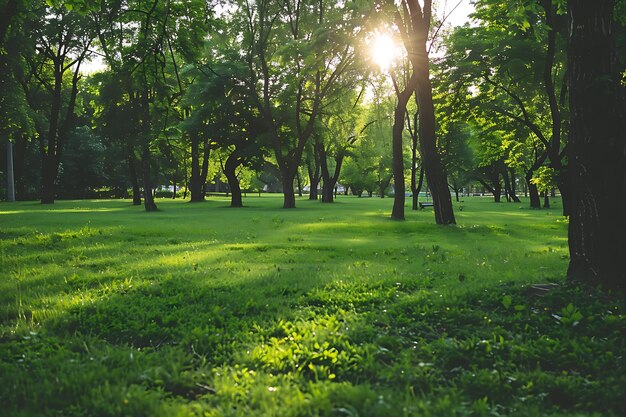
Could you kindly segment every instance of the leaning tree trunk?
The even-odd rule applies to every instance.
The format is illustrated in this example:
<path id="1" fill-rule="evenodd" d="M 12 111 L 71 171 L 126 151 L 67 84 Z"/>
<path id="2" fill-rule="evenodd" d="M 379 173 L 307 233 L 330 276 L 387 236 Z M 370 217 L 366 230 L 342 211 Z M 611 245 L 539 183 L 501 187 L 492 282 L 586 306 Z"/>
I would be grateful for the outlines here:
<path id="1" fill-rule="evenodd" d="M 515 171 L 512 169 L 509 170 L 510 176 L 510 191 L 511 195 L 510 196 L 513 201 L 513 202 L 520 203 L 520 200 L 516 193 L 516 178 Z M 505 175 L 507 175 L 506 173 L 505 171 Z"/>
<path id="2" fill-rule="evenodd" d="M 231 193 L 231 207 L 237 208 L 239 207 L 243 207 L 242 198 L 242 194 L 239 181 L 236 174 L 236 170 L 239 165 L 241 165 L 241 161 L 238 157 L 231 153 L 227 159 L 224 166 L 224 173 L 227 179 L 228 183 Z"/>
<path id="3" fill-rule="evenodd" d="M 572 187 L 570 205 L 569 239 L 570 259 L 567 277 L 572 281 L 617 288 L 626 288 L 626 258 L 623 253 L 626 246 L 626 132 L 623 100 L 620 96 L 620 79 L 617 69 L 613 25 L 614 0 L 569 0 L 568 10 L 571 21 L 569 38 L 568 63 L 570 88 L 571 134 L 568 150 L 569 169 Z"/>
<path id="4" fill-rule="evenodd" d="M 423 164 L 420 168 L 419 178 L 418 179 L 416 187 L 413 180 L 411 189 L 412 193 L 412 209 L 417 211 L 418 207 L 418 202 L 419 194 L 421 191 L 423 185 L 424 175 L 424 171 Z M 411 179 L 414 180 L 414 178 Z"/>
<path id="5" fill-rule="evenodd" d="M 417 85 L 418 76 L 414 68 L 414 73 L 408 81 L 403 91 L 396 90 L 397 101 L 394 113 L 394 123 L 392 129 L 392 166 L 394 189 L 394 201 L 392 210 L 391 219 L 396 220 L 405 220 L 404 208 L 405 202 L 404 161 L 403 148 L 403 142 L 404 120 L 408 101 L 413 94 Z M 394 79 L 394 85 L 397 85 Z"/>

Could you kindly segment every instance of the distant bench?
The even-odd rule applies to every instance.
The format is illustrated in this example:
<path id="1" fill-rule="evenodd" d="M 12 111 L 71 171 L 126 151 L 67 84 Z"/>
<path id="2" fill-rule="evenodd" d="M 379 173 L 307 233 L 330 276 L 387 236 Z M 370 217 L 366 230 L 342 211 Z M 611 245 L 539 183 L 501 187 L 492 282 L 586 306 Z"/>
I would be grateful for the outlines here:
<path id="1" fill-rule="evenodd" d="M 429 202 L 419 202 L 419 208 L 422 209 L 426 207 L 433 207 L 433 203 Z"/>
<path id="2" fill-rule="evenodd" d="M 205 196 L 209 197 L 213 196 L 214 197 L 229 197 L 229 193 L 211 192 L 207 192 L 206 191 Z"/>

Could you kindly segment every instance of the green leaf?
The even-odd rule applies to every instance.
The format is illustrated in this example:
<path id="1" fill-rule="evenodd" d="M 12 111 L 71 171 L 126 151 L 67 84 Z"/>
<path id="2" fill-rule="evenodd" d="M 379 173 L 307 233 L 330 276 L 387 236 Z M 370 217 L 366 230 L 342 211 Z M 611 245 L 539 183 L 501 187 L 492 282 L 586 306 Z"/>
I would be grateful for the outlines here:
<path id="1" fill-rule="evenodd" d="M 505 295 L 502 300 L 502 303 L 505 308 L 505 309 L 509 309 L 512 303 L 512 297 L 509 295 Z"/>

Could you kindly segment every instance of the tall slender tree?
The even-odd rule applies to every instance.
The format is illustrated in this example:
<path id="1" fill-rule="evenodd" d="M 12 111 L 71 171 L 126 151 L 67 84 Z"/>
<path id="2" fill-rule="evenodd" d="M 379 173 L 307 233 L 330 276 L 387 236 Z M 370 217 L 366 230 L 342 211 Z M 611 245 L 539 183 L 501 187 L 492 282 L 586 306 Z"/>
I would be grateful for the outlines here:
<path id="1" fill-rule="evenodd" d="M 417 0 L 403 0 L 396 14 L 396 21 L 405 23 L 397 26 L 401 29 L 402 40 L 417 81 L 416 91 L 419 110 L 419 137 L 424 169 L 430 191 L 432 196 L 436 223 L 444 225 L 456 223 L 445 168 L 442 162 L 437 142 L 435 112 L 432 94 L 432 86 L 430 78 L 428 43 L 432 17 L 432 0 L 423 0 L 423 5 Z"/>

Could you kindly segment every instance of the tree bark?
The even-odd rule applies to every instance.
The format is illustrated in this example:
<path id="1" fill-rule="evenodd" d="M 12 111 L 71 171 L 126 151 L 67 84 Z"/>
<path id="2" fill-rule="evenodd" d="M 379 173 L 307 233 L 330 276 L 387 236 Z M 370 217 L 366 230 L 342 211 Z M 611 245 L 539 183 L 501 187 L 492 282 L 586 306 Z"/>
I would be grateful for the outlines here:
<path id="1" fill-rule="evenodd" d="M 298 191 L 298 196 L 301 197 L 303 196 L 302 191 L 302 184 L 300 175 L 299 170 L 296 173 L 296 179 Z"/>
<path id="2" fill-rule="evenodd" d="M 243 207 L 242 198 L 242 194 L 239 181 L 236 175 L 236 170 L 239 165 L 241 165 L 241 159 L 237 157 L 233 152 L 227 159 L 224 166 L 224 173 L 227 179 L 228 183 L 231 193 L 231 207 L 236 208 Z"/>
<path id="3" fill-rule="evenodd" d="M 204 185 L 202 179 L 202 168 L 200 165 L 200 137 L 195 133 L 190 133 L 189 140 L 190 138 L 191 168 L 191 173 L 189 182 L 189 186 L 191 197 L 190 202 L 201 202 L 205 200 L 204 189 Z"/>
<path id="4" fill-rule="evenodd" d="M 423 185 L 424 175 L 424 169 L 422 165 L 420 168 L 420 172 L 418 180 L 416 187 L 412 185 L 412 209 L 414 210 L 418 210 L 418 204 L 419 194 Z"/>
<path id="5" fill-rule="evenodd" d="M 289 209 L 296 208 L 295 199 L 295 194 L 293 185 L 295 177 L 294 173 L 286 171 L 281 170 L 282 174 L 283 196 L 284 203 L 282 208 Z"/>
<path id="6" fill-rule="evenodd" d="M 519 203 L 521 202 L 519 198 L 516 193 L 516 175 L 514 170 L 513 169 L 509 169 L 510 179 L 510 188 L 511 196 L 510 196 L 513 201 L 514 202 Z M 507 175 L 506 172 L 505 175 Z"/>
<path id="7" fill-rule="evenodd" d="M 626 131 L 623 99 L 620 95 L 620 78 L 617 70 L 613 23 L 614 0 L 597 0 L 593 2 L 582 0 L 569 0 L 568 5 L 570 24 L 568 62 L 571 121 L 571 134 L 568 152 L 570 183 L 577 185 L 571 189 L 569 233 L 570 262 L 567 275 L 569 280 L 614 288 L 626 289 L 626 258 L 623 253 L 626 245 Z"/>
<path id="8" fill-rule="evenodd" d="M 540 209 L 541 207 L 540 197 L 538 189 L 536 185 L 531 183 L 528 183 L 528 190 L 530 201 L 530 207 L 536 209 Z"/>
<path id="9" fill-rule="evenodd" d="M 311 162 L 310 157 L 307 163 L 307 172 L 308 172 L 310 188 L 309 193 L 309 200 L 318 200 L 318 190 L 321 176 L 320 169 L 319 158 L 315 149 L 314 148 L 313 152 L 313 166 L 311 166 Z"/>
<path id="10" fill-rule="evenodd" d="M 432 99 L 432 86 L 429 78 L 428 55 L 424 46 L 423 55 L 417 58 L 421 64 L 417 71 L 419 75 L 417 90 L 420 111 L 419 136 L 425 174 L 428 182 L 432 197 L 436 223 L 441 225 L 456 224 L 451 197 L 448 187 L 447 176 L 438 151 L 435 129 L 435 122 L 434 107 Z"/>
<path id="11" fill-rule="evenodd" d="M 394 187 L 394 201 L 391 216 L 392 220 L 405 220 L 405 212 L 404 208 L 405 202 L 404 160 L 403 149 L 403 141 L 404 121 L 408 102 L 417 87 L 418 77 L 416 69 L 413 69 L 413 73 L 402 91 L 398 89 L 396 80 L 394 78 L 394 85 L 396 89 L 397 102 L 394 112 L 394 123 L 392 129 L 392 167 Z"/>
<path id="12" fill-rule="evenodd" d="M 14 179 L 13 158 L 13 145 L 10 139 L 7 143 L 7 201 L 11 202 L 15 202 L 15 183 Z"/>
<path id="13" fill-rule="evenodd" d="M 128 153 L 127 160 L 129 171 L 129 175 L 131 183 L 132 191 L 133 205 L 141 205 L 141 195 L 136 166 L 136 159 L 132 150 L 130 146 L 128 146 Z"/>

